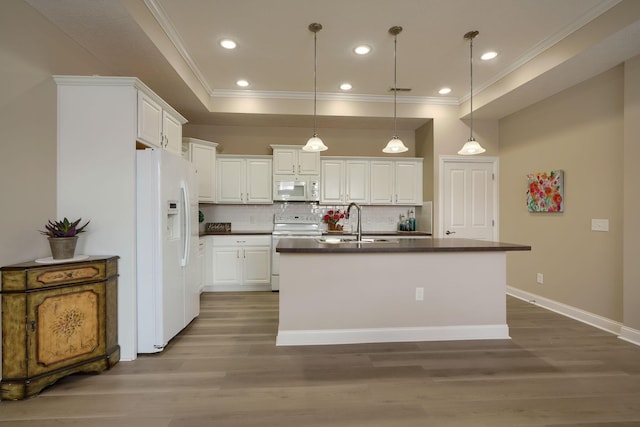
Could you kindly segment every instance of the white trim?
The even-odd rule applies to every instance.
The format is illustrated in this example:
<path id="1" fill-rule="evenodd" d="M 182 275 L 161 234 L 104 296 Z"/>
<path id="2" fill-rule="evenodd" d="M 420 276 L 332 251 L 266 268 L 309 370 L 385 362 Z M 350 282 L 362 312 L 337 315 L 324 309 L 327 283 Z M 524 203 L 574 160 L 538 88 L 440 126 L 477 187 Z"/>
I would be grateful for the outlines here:
<path id="1" fill-rule="evenodd" d="M 271 284 L 244 284 L 240 285 L 206 285 L 202 288 L 202 292 L 231 292 L 254 291 L 271 291 Z"/>
<path id="2" fill-rule="evenodd" d="M 314 92 L 274 91 L 246 90 L 220 89 L 215 89 L 210 95 L 215 98 L 242 98 L 259 99 L 314 100 Z M 317 99 L 323 101 L 373 102 L 384 103 L 394 103 L 393 95 L 377 95 L 355 94 L 331 93 L 317 93 Z M 407 96 L 401 96 L 397 98 L 397 104 L 416 104 L 439 105 L 459 105 L 458 99 L 450 97 L 429 97 Z"/>
<path id="3" fill-rule="evenodd" d="M 499 158 L 491 156 L 468 156 L 440 155 L 439 162 L 438 178 L 439 182 L 438 207 L 439 214 L 438 217 L 438 230 L 439 232 L 437 237 L 444 238 L 444 229 L 443 225 L 444 217 L 444 167 L 445 163 L 491 163 L 493 176 L 493 212 L 495 224 L 494 223 L 492 238 L 495 241 L 499 241 L 499 172 Z"/>
<path id="4" fill-rule="evenodd" d="M 507 294 L 520 299 L 531 303 L 573 319 L 613 334 L 620 335 L 623 325 L 620 323 L 612 320 L 586 311 L 572 306 L 549 299 L 523 290 L 507 286 Z"/>
<path id="5" fill-rule="evenodd" d="M 541 41 L 531 49 L 525 52 L 511 64 L 503 70 L 480 84 L 474 89 L 473 94 L 475 96 L 487 89 L 506 76 L 512 73 L 530 61 L 587 24 L 613 7 L 618 4 L 622 0 L 609 0 L 595 6 L 572 23 L 549 37 Z M 470 92 L 459 98 L 460 105 L 470 99 Z"/>
<path id="6" fill-rule="evenodd" d="M 636 330 L 625 326 L 622 326 L 620 334 L 618 338 L 636 345 L 640 346 L 640 330 Z"/>
<path id="7" fill-rule="evenodd" d="M 165 33 L 201 84 L 211 97 L 213 92 L 206 79 L 188 52 L 183 43 L 181 38 L 166 13 L 157 0 L 144 0 L 145 4 Z"/>
<path id="8" fill-rule="evenodd" d="M 393 328 L 344 329 L 336 330 L 297 330 L 279 331 L 276 340 L 276 346 L 321 345 L 392 342 L 439 341 L 463 340 L 510 339 L 508 325 L 476 325 L 421 327 Z"/>

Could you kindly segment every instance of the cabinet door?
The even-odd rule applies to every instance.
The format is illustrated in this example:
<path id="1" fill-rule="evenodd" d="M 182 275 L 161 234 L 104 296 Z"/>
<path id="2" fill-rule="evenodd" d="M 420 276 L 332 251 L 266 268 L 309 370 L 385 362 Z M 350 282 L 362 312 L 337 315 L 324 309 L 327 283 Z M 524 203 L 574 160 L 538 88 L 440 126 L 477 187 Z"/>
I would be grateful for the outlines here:
<path id="1" fill-rule="evenodd" d="M 270 261 L 271 252 L 270 247 L 246 247 L 243 249 L 244 255 L 243 283 L 248 285 L 255 284 L 269 284 L 271 280 Z"/>
<path id="2" fill-rule="evenodd" d="M 370 165 L 370 183 L 371 187 L 370 192 L 370 204 L 392 204 L 394 196 L 394 166 L 392 161 L 372 161 Z"/>
<path id="3" fill-rule="evenodd" d="M 197 177 L 198 181 L 199 199 L 200 202 L 215 202 L 215 148 L 198 144 L 190 144 L 191 161 L 196 168 Z"/>
<path id="4" fill-rule="evenodd" d="M 288 175 L 297 173 L 297 149 L 275 149 L 273 155 L 273 173 L 277 175 Z"/>
<path id="5" fill-rule="evenodd" d="M 345 203 L 355 202 L 363 204 L 369 203 L 369 167 L 370 161 L 345 161 Z"/>
<path id="6" fill-rule="evenodd" d="M 162 117 L 163 111 L 160 105 L 158 104 L 148 96 L 142 92 L 138 91 L 137 139 L 146 144 L 157 147 L 161 147 L 162 127 Z"/>
<path id="7" fill-rule="evenodd" d="M 27 297 L 27 306 L 29 343 L 27 363 L 29 376 L 36 376 L 59 368 L 90 359 L 105 353 L 104 324 L 106 317 L 104 300 L 105 296 L 105 284 L 101 283 L 75 286 L 29 293 Z"/>
<path id="8" fill-rule="evenodd" d="M 321 163 L 322 169 L 321 180 L 322 178 L 321 191 L 321 203 L 334 203 L 332 204 L 344 203 L 344 161 L 340 160 L 323 160 Z"/>
<path id="9" fill-rule="evenodd" d="M 218 159 L 216 164 L 217 186 L 217 201 L 220 203 L 242 203 L 244 200 L 244 190 L 245 186 L 244 181 L 244 174 L 245 163 L 243 159 Z"/>
<path id="10" fill-rule="evenodd" d="M 238 247 L 214 247 L 212 252 L 213 254 L 213 282 L 214 286 L 219 285 L 238 285 L 242 283 L 242 248 Z"/>
<path id="11" fill-rule="evenodd" d="M 269 159 L 247 159 L 246 162 L 246 186 L 244 198 L 244 202 L 253 203 L 273 203 L 272 188 L 272 161 Z"/>
<path id="12" fill-rule="evenodd" d="M 180 122 L 165 111 L 162 112 L 162 136 L 164 139 L 164 148 L 179 155 L 181 154 L 182 138 L 182 127 Z"/>
<path id="13" fill-rule="evenodd" d="M 308 152 L 303 150 L 299 150 L 297 163 L 298 163 L 298 170 L 296 171 L 299 175 L 318 176 L 320 175 L 320 152 Z"/>
<path id="14" fill-rule="evenodd" d="M 396 161 L 395 166 L 395 198 L 394 202 L 397 204 L 412 205 L 422 204 L 422 164 L 415 161 Z"/>

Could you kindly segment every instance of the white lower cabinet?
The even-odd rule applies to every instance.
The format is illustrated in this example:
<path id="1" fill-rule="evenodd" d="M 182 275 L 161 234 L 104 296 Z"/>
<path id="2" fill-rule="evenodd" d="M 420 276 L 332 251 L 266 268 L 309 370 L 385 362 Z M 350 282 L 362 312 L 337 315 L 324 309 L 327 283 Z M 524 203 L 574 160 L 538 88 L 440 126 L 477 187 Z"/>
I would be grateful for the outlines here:
<path id="1" fill-rule="evenodd" d="M 206 274 L 210 279 L 205 287 L 205 291 L 247 291 L 270 290 L 271 270 L 271 236 L 236 235 L 234 236 L 208 236 L 210 249 Z"/>

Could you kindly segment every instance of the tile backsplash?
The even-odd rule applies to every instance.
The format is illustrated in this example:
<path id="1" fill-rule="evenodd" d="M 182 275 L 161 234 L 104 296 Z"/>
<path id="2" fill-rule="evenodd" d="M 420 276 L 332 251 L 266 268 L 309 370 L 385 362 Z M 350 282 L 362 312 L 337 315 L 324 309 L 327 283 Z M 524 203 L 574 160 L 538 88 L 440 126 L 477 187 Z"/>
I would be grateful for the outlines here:
<path id="1" fill-rule="evenodd" d="M 343 210 L 348 206 L 342 205 L 319 205 L 315 203 L 299 203 L 275 203 L 271 205 L 231 205 L 201 204 L 200 209 L 205 217 L 205 221 L 199 225 L 204 228 L 204 223 L 223 222 L 232 222 L 231 231 L 236 232 L 249 231 L 254 232 L 258 231 L 271 232 L 273 225 L 273 217 L 275 213 L 319 213 L 324 214 L 327 210 L 339 208 Z M 414 210 L 416 215 L 417 231 L 432 232 L 432 202 L 426 202 L 421 206 L 412 207 L 408 206 L 378 206 L 366 205 L 362 206 L 362 228 L 364 232 L 384 232 L 397 230 L 400 214 L 406 215 L 408 210 Z M 356 227 L 356 217 L 355 212 L 352 208 L 352 220 L 343 220 L 346 230 Z"/>

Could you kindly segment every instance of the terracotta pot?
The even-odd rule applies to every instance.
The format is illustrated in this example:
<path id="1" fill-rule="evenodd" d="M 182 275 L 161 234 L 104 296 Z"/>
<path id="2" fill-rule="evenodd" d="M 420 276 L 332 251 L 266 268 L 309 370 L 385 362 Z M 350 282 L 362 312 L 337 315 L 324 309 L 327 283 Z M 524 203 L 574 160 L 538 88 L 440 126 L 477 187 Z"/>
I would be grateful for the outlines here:
<path id="1" fill-rule="evenodd" d="M 53 259 L 59 260 L 60 259 L 68 259 L 74 257 L 78 236 L 71 237 L 48 238 L 50 246 Z"/>

